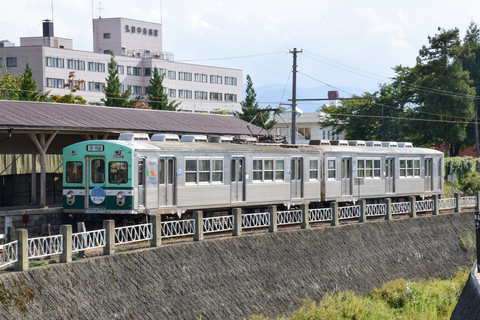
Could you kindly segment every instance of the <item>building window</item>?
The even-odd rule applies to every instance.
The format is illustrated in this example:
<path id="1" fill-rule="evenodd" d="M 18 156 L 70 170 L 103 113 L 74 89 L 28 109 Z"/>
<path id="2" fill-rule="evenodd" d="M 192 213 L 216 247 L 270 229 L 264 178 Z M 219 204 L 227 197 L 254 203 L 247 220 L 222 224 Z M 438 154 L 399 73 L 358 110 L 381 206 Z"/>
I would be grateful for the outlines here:
<path id="1" fill-rule="evenodd" d="M 179 98 L 190 99 L 192 99 L 192 91 L 190 90 L 178 90 L 179 94 Z"/>
<path id="2" fill-rule="evenodd" d="M 176 79 L 176 71 L 168 71 L 168 78 L 174 80 Z"/>
<path id="3" fill-rule="evenodd" d="M 210 83 L 222 84 L 222 76 L 214 75 L 210 75 Z"/>
<path id="4" fill-rule="evenodd" d="M 121 55 L 124 56 L 126 55 L 126 48 L 122 48 L 121 51 Z"/>
<path id="5" fill-rule="evenodd" d="M 310 180 L 318 180 L 318 159 L 310 159 L 309 163 L 310 161 L 309 176 Z"/>
<path id="6" fill-rule="evenodd" d="M 47 78 L 46 79 L 46 85 L 47 87 L 60 88 L 64 88 L 64 81 L 63 79 Z"/>
<path id="7" fill-rule="evenodd" d="M 225 84 L 228 85 L 235 85 L 236 87 L 237 83 L 237 78 L 235 77 L 230 77 L 226 76 L 225 79 Z"/>
<path id="8" fill-rule="evenodd" d="M 211 92 L 210 95 L 210 100 L 215 101 L 222 101 L 222 95 L 221 93 L 217 93 Z"/>
<path id="9" fill-rule="evenodd" d="M 230 102 L 237 102 L 237 95 L 235 94 L 225 94 L 225 101 Z"/>
<path id="10" fill-rule="evenodd" d="M 145 28 L 143 28 L 142 31 L 143 34 L 146 35 L 147 35 L 147 29 Z"/>
<path id="11" fill-rule="evenodd" d="M 111 33 L 104 33 L 103 36 L 104 39 L 111 39 Z"/>
<path id="12" fill-rule="evenodd" d="M 85 90 L 86 86 L 85 88 L 85 81 L 81 80 L 74 80 L 73 85 L 73 87 L 81 90 Z"/>
<path id="13" fill-rule="evenodd" d="M 142 68 L 136 67 L 127 66 L 127 75 L 143 76 L 142 75 Z"/>
<path id="14" fill-rule="evenodd" d="M 98 82 L 89 82 L 88 85 L 88 90 L 91 91 L 96 91 L 103 92 L 104 90 L 104 83 Z"/>
<path id="15" fill-rule="evenodd" d="M 284 159 L 253 159 L 253 181 L 284 181 Z"/>
<path id="16" fill-rule="evenodd" d="M 144 68 L 144 76 L 151 77 L 152 74 L 151 69 L 152 68 Z"/>
<path id="17" fill-rule="evenodd" d="M 46 66 L 51 67 L 64 68 L 64 59 L 58 58 L 46 57 Z M 7 58 L 7 62 L 8 64 L 8 59 L 10 58 Z"/>
<path id="18" fill-rule="evenodd" d="M 131 86 L 132 90 L 132 94 L 138 95 L 142 95 L 142 86 Z"/>
<path id="19" fill-rule="evenodd" d="M 168 89 L 169 91 L 168 93 L 169 97 L 174 98 L 176 97 L 176 89 Z"/>
<path id="20" fill-rule="evenodd" d="M 118 74 L 124 74 L 124 66 L 122 65 L 117 65 L 117 68 Z"/>
<path id="21" fill-rule="evenodd" d="M 88 71 L 103 72 L 105 72 L 105 63 L 89 62 L 88 63 Z"/>
<path id="22" fill-rule="evenodd" d="M 195 81 L 198 82 L 202 82 L 206 83 L 207 81 L 207 75 L 205 74 L 195 74 Z"/>
<path id="23" fill-rule="evenodd" d="M 192 81 L 192 73 L 184 72 L 179 72 L 179 80 L 190 81 Z"/>
<path id="24" fill-rule="evenodd" d="M 299 139 L 300 140 L 310 140 L 311 138 L 311 128 L 297 128 L 297 136 Z"/>
<path id="25" fill-rule="evenodd" d="M 110 55 L 111 54 L 111 50 L 104 50 L 104 54 L 109 54 Z"/>
<path id="26" fill-rule="evenodd" d="M 203 100 L 207 100 L 208 98 L 207 92 L 199 91 L 195 91 L 195 99 Z"/>
<path id="27" fill-rule="evenodd" d="M 68 59 L 67 62 L 67 68 L 71 69 L 80 70 L 85 70 L 85 61 L 77 60 L 72 60 Z"/>
<path id="28" fill-rule="evenodd" d="M 144 95 L 149 95 L 149 87 L 147 86 L 148 87 L 144 87 Z"/>
<path id="29" fill-rule="evenodd" d="M 336 168 L 336 160 L 334 159 L 330 159 L 328 160 L 327 175 L 328 179 L 335 179 L 336 177 L 336 172 L 335 174 Z"/>

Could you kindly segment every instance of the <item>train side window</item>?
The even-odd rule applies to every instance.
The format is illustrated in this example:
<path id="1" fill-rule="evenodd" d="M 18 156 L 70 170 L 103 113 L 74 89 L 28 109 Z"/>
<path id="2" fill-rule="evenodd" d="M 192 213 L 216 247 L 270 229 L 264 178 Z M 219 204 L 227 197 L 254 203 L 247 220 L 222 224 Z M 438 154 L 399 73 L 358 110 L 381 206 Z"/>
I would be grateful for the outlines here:
<path id="1" fill-rule="evenodd" d="M 278 181 L 283 181 L 284 179 L 284 160 L 282 159 L 276 159 L 275 162 L 275 180 Z"/>
<path id="2" fill-rule="evenodd" d="M 253 180 L 256 181 L 262 181 L 263 164 L 263 160 L 259 159 L 260 160 L 254 159 L 253 162 Z"/>
<path id="3" fill-rule="evenodd" d="M 372 165 L 373 161 L 371 160 L 366 160 L 366 178 L 371 178 L 373 177 L 372 173 L 373 175 L 373 169 Z"/>
<path id="4" fill-rule="evenodd" d="M 407 163 L 407 177 L 413 177 L 413 160 L 408 160 L 406 161 Z"/>
<path id="5" fill-rule="evenodd" d="M 374 177 L 376 178 L 380 178 L 381 176 L 381 168 L 380 163 L 381 163 L 379 159 L 375 159 L 373 160 L 374 162 Z"/>
<path id="6" fill-rule="evenodd" d="M 212 159 L 212 182 L 222 182 L 223 180 L 223 159 Z"/>
<path id="7" fill-rule="evenodd" d="M 362 160 L 357 160 L 357 176 L 363 178 L 365 177 L 365 160 L 361 159 Z"/>
<path id="8" fill-rule="evenodd" d="M 116 184 L 124 184 L 128 182 L 128 163 L 124 161 L 112 161 L 110 162 L 109 163 L 109 171 L 108 175 L 109 179 L 109 183 Z"/>
<path id="9" fill-rule="evenodd" d="M 194 160 L 186 160 L 185 172 L 185 176 L 186 182 L 195 183 L 197 182 L 197 161 L 196 159 Z"/>
<path id="10" fill-rule="evenodd" d="M 82 183 L 83 181 L 83 163 L 80 161 L 68 161 L 66 164 L 66 182 L 69 183 Z"/>
<path id="11" fill-rule="evenodd" d="M 328 179 L 335 179 L 336 177 L 336 160 L 328 160 Z"/>
<path id="12" fill-rule="evenodd" d="M 91 175 L 91 179 L 93 183 L 104 183 L 105 181 L 105 161 L 102 159 L 93 159 L 91 165 L 92 170 Z"/>
<path id="13" fill-rule="evenodd" d="M 309 164 L 310 162 L 309 175 L 310 180 L 318 180 L 318 159 L 310 159 Z"/>
<path id="14" fill-rule="evenodd" d="M 273 160 L 269 159 L 265 159 L 264 162 L 264 180 L 269 181 L 274 181 L 274 175 Z"/>
<path id="15" fill-rule="evenodd" d="M 406 160 L 400 160 L 399 163 L 400 173 L 400 177 L 406 177 Z"/>
<path id="16" fill-rule="evenodd" d="M 420 160 L 414 160 L 414 176 L 416 177 L 420 177 Z M 426 170 L 430 170 L 429 168 Z"/>
<path id="17" fill-rule="evenodd" d="M 210 159 L 205 159 L 207 160 L 202 159 L 197 161 L 199 162 L 199 166 L 198 164 L 199 171 L 199 182 L 210 182 Z"/>

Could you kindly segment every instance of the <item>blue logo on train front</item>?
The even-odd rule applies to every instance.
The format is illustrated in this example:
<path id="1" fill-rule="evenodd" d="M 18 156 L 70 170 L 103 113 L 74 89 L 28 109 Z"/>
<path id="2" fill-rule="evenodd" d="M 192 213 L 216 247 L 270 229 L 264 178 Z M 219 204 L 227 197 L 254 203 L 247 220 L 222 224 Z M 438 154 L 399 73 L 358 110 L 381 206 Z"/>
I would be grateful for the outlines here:
<path id="1" fill-rule="evenodd" d="M 97 186 L 91 190 L 90 197 L 93 203 L 96 204 L 100 204 L 104 202 L 106 194 L 104 189 L 100 187 Z"/>

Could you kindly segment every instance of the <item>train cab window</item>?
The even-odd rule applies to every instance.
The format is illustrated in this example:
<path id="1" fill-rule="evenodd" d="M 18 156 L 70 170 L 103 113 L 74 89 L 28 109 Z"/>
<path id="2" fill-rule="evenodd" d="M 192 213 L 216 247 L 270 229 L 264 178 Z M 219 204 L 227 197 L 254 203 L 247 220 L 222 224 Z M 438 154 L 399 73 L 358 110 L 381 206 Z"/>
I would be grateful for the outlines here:
<path id="1" fill-rule="evenodd" d="M 114 184 L 124 184 L 128 182 L 128 163 L 124 161 L 111 161 L 113 162 L 109 162 L 109 170 L 108 175 L 109 183 Z"/>
<path id="2" fill-rule="evenodd" d="M 83 181 L 83 163 L 80 161 L 68 161 L 66 164 L 66 182 L 69 183 L 82 183 Z"/>
<path id="3" fill-rule="evenodd" d="M 330 160 L 328 160 L 328 168 L 327 166 L 328 174 L 328 179 L 335 179 L 336 177 L 336 160 L 332 159 Z"/>
<path id="4" fill-rule="evenodd" d="M 93 183 L 104 183 L 105 181 L 105 160 L 101 159 L 93 159 L 91 163 L 91 179 Z"/>
<path id="5" fill-rule="evenodd" d="M 310 180 L 318 180 L 318 159 L 310 159 L 309 163 L 310 161 L 309 176 Z"/>

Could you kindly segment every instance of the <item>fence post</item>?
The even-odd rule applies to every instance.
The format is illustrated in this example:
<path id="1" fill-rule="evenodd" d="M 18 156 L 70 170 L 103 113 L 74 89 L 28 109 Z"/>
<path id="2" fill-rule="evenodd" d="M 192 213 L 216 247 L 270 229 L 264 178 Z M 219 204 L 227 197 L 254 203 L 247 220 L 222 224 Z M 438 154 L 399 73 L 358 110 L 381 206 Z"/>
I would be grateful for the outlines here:
<path id="1" fill-rule="evenodd" d="M 233 208 L 232 210 L 234 227 L 233 230 L 233 236 L 241 236 L 242 234 L 242 209 L 240 208 Z"/>
<path id="2" fill-rule="evenodd" d="M 416 198 L 415 196 L 411 196 L 410 195 L 409 200 L 411 206 L 410 215 L 411 218 L 415 218 L 416 216 Z"/>
<path id="3" fill-rule="evenodd" d="M 432 197 L 433 203 L 433 208 L 432 215 L 439 215 L 439 196 L 436 194 L 435 193 Z"/>
<path id="4" fill-rule="evenodd" d="M 456 202 L 455 209 L 455 213 L 460 213 L 461 211 L 460 197 L 460 193 L 455 193 L 454 195 Z"/>
<path id="5" fill-rule="evenodd" d="M 391 199 L 392 198 L 385 198 L 384 201 L 386 208 L 385 220 L 393 220 L 392 212 Z"/>
<path id="6" fill-rule="evenodd" d="M 115 224 L 114 220 L 104 220 L 103 223 L 103 228 L 106 229 L 106 243 L 103 251 L 104 255 L 113 255 L 115 252 Z"/>
<path id="7" fill-rule="evenodd" d="M 203 211 L 194 211 L 193 214 L 193 216 L 195 220 L 196 228 L 195 227 L 194 241 L 203 241 L 204 237 L 203 228 L 204 228 L 203 217 Z"/>
<path id="8" fill-rule="evenodd" d="M 63 239 L 63 245 L 62 252 L 60 256 L 60 262 L 63 263 L 68 263 L 72 261 L 72 226 L 70 225 L 61 225 L 60 228 L 60 234 L 62 235 Z"/>
<path id="9" fill-rule="evenodd" d="M 480 212 L 480 192 L 475 192 L 474 195 L 476 197 L 475 204 L 476 204 L 475 207 L 475 211 Z"/>
<path id="10" fill-rule="evenodd" d="M 278 230 L 277 225 L 277 206 L 269 206 L 268 208 L 270 215 L 270 219 L 269 232 L 275 232 Z"/>
<path id="11" fill-rule="evenodd" d="M 29 263 L 28 256 L 28 231 L 25 229 L 17 229 L 19 230 L 15 230 L 15 238 L 18 242 L 18 259 L 14 264 L 14 270 L 17 271 L 24 271 L 28 270 Z"/>
<path id="12" fill-rule="evenodd" d="M 367 218 L 366 213 L 366 199 L 361 199 L 359 202 L 359 212 L 360 210 L 359 221 L 361 223 L 366 222 Z"/>
<path id="13" fill-rule="evenodd" d="M 306 229 L 310 228 L 309 221 L 309 204 L 301 204 L 302 220 L 301 225 L 301 229 Z"/>
<path id="14" fill-rule="evenodd" d="M 153 215 L 155 216 L 151 216 L 152 222 L 152 232 L 151 247 L 160 247 L 161 245 L 161 235 L 162 231 L 161 226 L 161 216 L 159 215 Z"/>
<path id="15" fill-rule="evenodd" d="M 331 202 L 330 205 L 330 207 L 332 211 L 332 216 L 331 225 L 334 226 L 338 226 L 339 224 L 338 206 L 338 203 L 336 202 Z"/>

